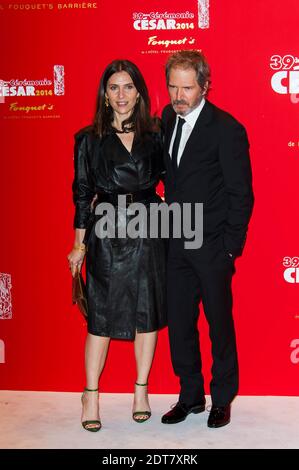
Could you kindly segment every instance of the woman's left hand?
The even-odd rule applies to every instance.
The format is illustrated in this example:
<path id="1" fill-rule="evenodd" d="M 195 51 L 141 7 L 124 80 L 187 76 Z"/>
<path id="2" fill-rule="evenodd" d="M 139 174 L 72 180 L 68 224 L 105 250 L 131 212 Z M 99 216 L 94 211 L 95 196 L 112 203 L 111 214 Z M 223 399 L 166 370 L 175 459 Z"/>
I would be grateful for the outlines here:
<path id="1" fill-rule="evenodd" d="M 72 250 L 67 257 L 67 258 L 69 262 L 69 267 L 73 276 L 74 278 L 77 268 L 80 273 L 84 259 L 85 255 L 85 252 L 74 248 Z"/>

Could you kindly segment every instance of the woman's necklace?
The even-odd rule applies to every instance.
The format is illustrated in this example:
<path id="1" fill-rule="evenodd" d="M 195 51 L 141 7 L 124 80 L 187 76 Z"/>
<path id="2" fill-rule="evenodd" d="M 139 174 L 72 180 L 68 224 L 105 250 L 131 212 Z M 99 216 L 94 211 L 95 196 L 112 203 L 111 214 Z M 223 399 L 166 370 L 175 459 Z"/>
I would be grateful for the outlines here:
<path id="1" fill-rule="evenodd" d="M 125 128 L 124 130 L 120 130 L 112 126 L 113 131 L 118 134 L 121 134 L 134 132 L 135 131 L 131 128 Z"/>

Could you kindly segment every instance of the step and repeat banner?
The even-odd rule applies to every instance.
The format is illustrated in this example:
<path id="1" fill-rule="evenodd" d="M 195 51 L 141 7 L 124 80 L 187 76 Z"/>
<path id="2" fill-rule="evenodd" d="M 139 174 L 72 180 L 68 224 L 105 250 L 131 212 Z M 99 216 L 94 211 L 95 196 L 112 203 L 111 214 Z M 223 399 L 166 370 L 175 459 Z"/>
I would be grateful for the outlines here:
<path id="1" fill-rule="evenodd" d="M 1 39 L 0 84 L 1 161 L 0 178 L 1 217 L 0 246 L 0 385 L 2 389 L 26 390 L 79 391 L 84 385 L 84 346 L 86 327 L 83 319 L 71 300 L 71 277 L 66 258 L 73 244 L 73 213 L 72 193 L 74 132 L 92 122 L 100 76 L 108 63 L 117 58 L 129 59 L 137 64 L 145 77 L 151 95 L 152 113 L 160 115 L 168 100 L 164 69 L 168 55 L 180 49 L 202 49 L 210 64 L 212 72 L 212 87 L 209 100 L 234 115 L 247 129 L 251 147 L 255 205 L 243 256 L 236 261 L 236 274 L 233 279 L 235 320 L 240 362 L 240 394 L 297 395 L 299 387 L 299 245 L 298 237 L 299 119 L 299 53 L 298 34 L 299 4 L 297 0 L 242 0 L 175 0 L 119 1 L 100 0 L 94 2 L 62 3 L 0 2 Z M 103 392 L 132 392 L 136 375 L 133 342 L 112 340 L 100 387 Z M 179 390 L 178 379 L 173 375 L 168 344 L 167 328 L 160 332 L 157 350 L 150 378 L 150 393 L 174 393 Z M 207 325 L 201 308 L 199 323 L 207 394 L 210 377 L 211 359 Z"/>

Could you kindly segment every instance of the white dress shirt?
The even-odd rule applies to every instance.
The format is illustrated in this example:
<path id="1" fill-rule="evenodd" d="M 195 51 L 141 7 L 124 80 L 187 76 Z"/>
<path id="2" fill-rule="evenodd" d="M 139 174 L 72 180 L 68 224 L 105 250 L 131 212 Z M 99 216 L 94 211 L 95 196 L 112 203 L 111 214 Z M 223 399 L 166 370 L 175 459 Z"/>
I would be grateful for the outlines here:
<path id="1" fill-rule="evenodd" d="M 205 103 L 205 99 L 203 98 L 198 107 L 191 112 L 185 116 L 182 116 L 177 114 L 175 127 L 173 132 L 170 144 L 169 151 L 170 157 L 172 154 L 172 150 L 176 133 L 178 121 L 178 115 L 186 121 L 182 128 L 182 133 L 178 151 L 177 162 L 179 167 L 179 165 L 184 149 L 193 129 L 196 122 L 202 110 Z"/>

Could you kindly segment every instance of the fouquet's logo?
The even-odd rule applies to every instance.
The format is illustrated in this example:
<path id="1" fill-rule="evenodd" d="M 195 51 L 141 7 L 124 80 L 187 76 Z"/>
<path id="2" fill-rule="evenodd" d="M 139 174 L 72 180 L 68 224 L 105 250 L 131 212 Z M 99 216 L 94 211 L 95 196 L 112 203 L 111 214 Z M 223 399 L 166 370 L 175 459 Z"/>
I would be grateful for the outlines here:
<path id="1" fill-rule="evenodd" d="M 0 273 L 0 319 L 11 319 L 12 317 L 12 307 L 11 290 L 12 284 L 11 279 L 11 275 L 6 273 Z"/>
<path id="2" fill-rule="evenodd" d="M 6 97 L 30 97 L 34 96 L 43 97 L 60 96 L 64 95 L 65 90 L 64 83 L 64 65 L 53 65 L 53 77 L 49 78 L 45 78 L 37 80 L 12 78 L 8 80 L 0 79 L 0 103 L 4 103 Z"/>
<path id="3" fill-rule="evenodd" d="M 271 78 L 271 84 L 273 91 L 279 94 L 286 95 L 290 95 L 291 102 L 295 104 L 299 102 L 299 57 L 291 55 L 287 55 L 283 56 L 279 55 L 273 55 L 270 59 L 270 68 L 274 72 Z"/>
<path id="4" fill-rule="evenodd" d="M 299 283 L 299 257 L 284 257 L 283 260 L 283 265 L 285 268 L 283 275 L 284 276 L 284 280 L 289 283 Z"/>

